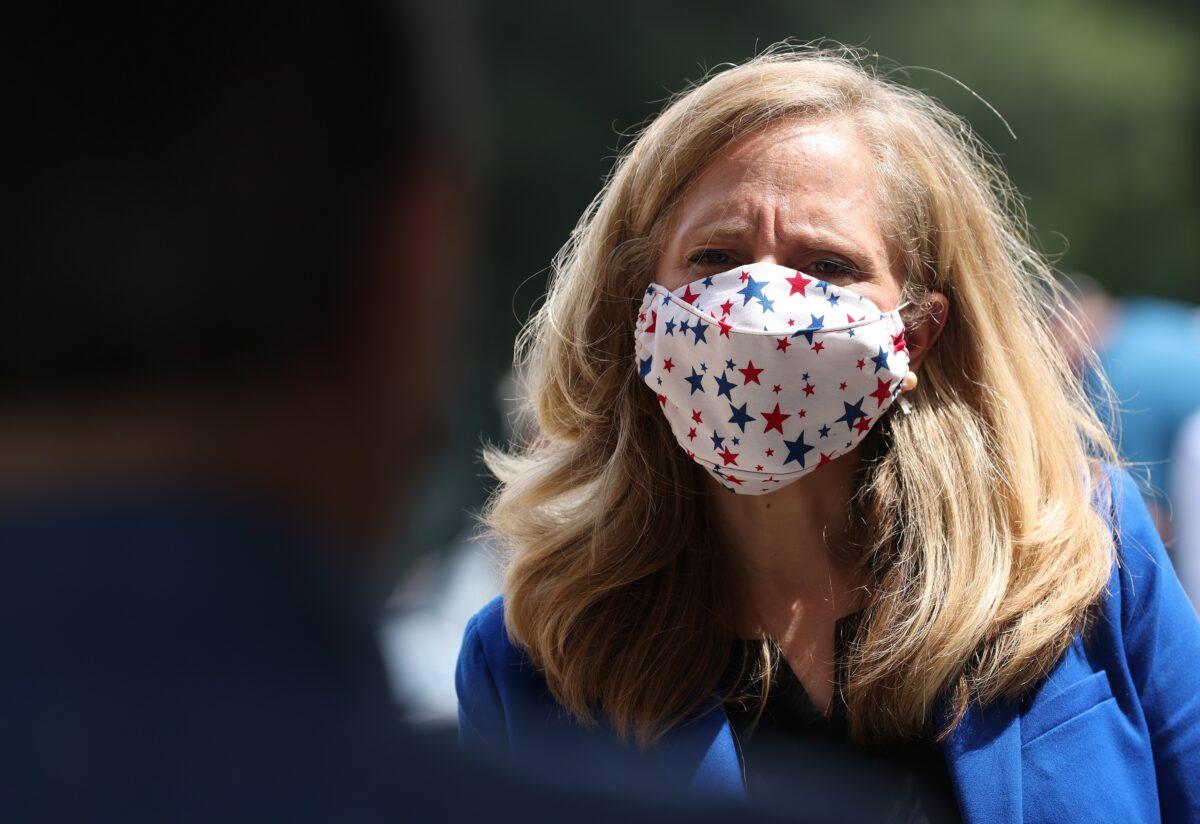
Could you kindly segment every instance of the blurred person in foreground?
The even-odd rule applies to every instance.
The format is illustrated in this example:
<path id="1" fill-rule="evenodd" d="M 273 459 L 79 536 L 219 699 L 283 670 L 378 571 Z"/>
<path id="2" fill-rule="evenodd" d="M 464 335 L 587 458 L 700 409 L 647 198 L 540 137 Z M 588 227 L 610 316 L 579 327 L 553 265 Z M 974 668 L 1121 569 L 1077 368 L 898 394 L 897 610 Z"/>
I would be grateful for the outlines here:
<path id="1" fill-rule="evenodd" d="M 1 702 L 4 782 L 38 811 L 129 819 L 356 818 L 398 813 L 414 778 L 438 787 L 454 776 L 433 757 L 413 776 L 421 743 L 403 741 L 374 647 L 365 576 L 393 505 L 435 444 L 436 373 L 425 367 L 444 343 L 432 334 L 455 283 L 447 274 L 449 158 L 438 157 L 406 20 L 385 2 L 303 6 L 191 3 L 26 13 L 8 28 L 6 88 L 20 110 L 5 196 L 16 219 L 7 232 L 0 352 L 0 518 L 6 671 Z M 412 810 L 431 800 L 414 794 Z"/>
<path id="2" fill-rule="evenodd" d="M 424 97 L 423 40 L 409 13 L 392 3 L 349 0 L 335 4 L 201 3 L 91 7 L 19 16 L 5 28 L 5 92 L 14 112 L 4 196 L 9 203 L 0 327 L 0 535 L 4 677 L 0 690 L 0 809 L 7 820 L 262 821 L 663 819 L 511 781 L 400 725 L 374 640 L 374 607 L 365 596 L 391 521 L 404 522 L 436 445 L 445 363 L 451 361 L 462 217 L 450 156 Z"/>
<path id="3" fill-rule="evenodd" d="M 650 782 L 712 797 L 776 797 L 804 810 L 813 788 L 848 805 L 879 794 L 889 821 L 1200 820 L 1200 631 L 1142 500 L 1047 325 L 1046 303 L 1057 303 L 1051 273 L 1002 197 L 1009 183 L 963 122 L 921 93 L 889 81 L 842 52 L 782 49 L 716 74 L 674 99 L 628 148 L 557 260 L 548 298 L 528 332 L 524 375 L 535 431 L 525 442 L 487 456 L 501 483 L 486 517 L 511 553 L 502 597 L 478 613 L 465 632 L 458 676 L 463 742 L 545 767 L 586 762 L 618 782 Z"/>

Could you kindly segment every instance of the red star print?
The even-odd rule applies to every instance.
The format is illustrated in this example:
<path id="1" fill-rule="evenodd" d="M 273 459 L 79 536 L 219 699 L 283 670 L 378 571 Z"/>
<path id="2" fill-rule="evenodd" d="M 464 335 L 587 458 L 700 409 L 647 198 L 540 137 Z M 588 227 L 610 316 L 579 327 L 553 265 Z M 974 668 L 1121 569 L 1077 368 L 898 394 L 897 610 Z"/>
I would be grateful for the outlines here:
<path id="1" fill-rule="evenodd" d="M 897 353 L 903 351 L 907 351 L 907 344 L 904 330 L 902 330 L 896 335 L 892 336 L 893 349 L 893 353 Z"/>
<path id="2" fill-rule="evenodd" d="M 818 341 L 811 346 L 811 350 L 818 353 L 823 350 L 824 346 L 822 342 Z"/>
<path id="3" fill-rule="evenodd" d="M 699 294 L 691 293 L 690 284 L 685 288 L 685 294 L 681 296 L 684 301 L 690 305 L 695 304 L 696 300 L 701 296 Z"/>
<path id="4" fill-rule="evenodd" d="M 725 319 L 723 318 L 717 320 L 719 327 L 719 333 L 721 336 L 730 337 L 729 333 L 732 328 L 731 324 L 727 323 Z"/>
<path id="5" fill-rule="evenodd" d="M 865 359 L 858 359 L 856 365 L 859 370 L 864 369 L 865 365 Z"/>
<path id="6" fill-rule="evenodd" d="M 727 445 L 722 452 L 717 454 L 722 458 L 724 466 L 732 465 L 737 466 L 737 459 L 740 453 L 732 453 Z"/>
<path id="7" fill-rule="evenodd" d="M 671 372 L 674 367 L 673 361 L 670 357 L 664 360 L 663 366 L 666 371 Z"/>
<path id="8" fill-rule="evenodd" d="M 695 427 L 689 429 L 688 437 L 689 440 L 694 440 L 697 436 L 697 431 Z"/>
<path id="9" fill-rule="evenodd" d="M 751 360 L 746 368 L 739 368 L 738 371 L 742 372 L 744 376 L 744 386 L 752 382 L 757 383 L 761 386 L 759 379 L 759 374 L 764 370 L 761 368 L 756 368 Z"/>
<path id="10" fill-rule="evenodd" d="M 664 395 L 660 394 L 657 396 L 661 406 L 665 407 L 668 398 Z"/>
<path id="11" fill-rule="evenodd" d="M 749 279 L 749 273 L 743 270 L 739 278 L 740 281 L 744 283 Z"/>
<path id="12" fill-rule="evenodd" d="M 810 383 L 806 383 L 803 391 L 804 391 L 806 397 L 812 396 L 815 391 L 815 387 Z"/>
<path id="13" fill-rule="evenodd" d="M 698 410 L 693 410 L 692 415 L 692 419 L 695 423 L 699 424 L 703 424 L 701 414 Z"/>
<path id="14" fill-rule="evenodd" d="M 727 299 L 727 301 L 719 306 L 724 314 L 727 315 L 732 311 L 733 305 L 731 301 Z"/>
<path id="15" fill-rule="evenodd" d="M 851 315 L 847 313 L 847 323 L 856 323 L 864 319 L 865 315 L 863 317 L 856 319 Z"/>
<path id="16" fill-rule="evenodd" d="M 819 462 L 817 466 L 819 467 L 831 462 L 832 460 L 832 456 L 825 453 L 821 453 L 821 457 Z"/>
<path id="17" fill-rule="evenodd" d="M 787 338 L 782 338 L 777 341 L 777 350 L 786 352 L 788 348 L 791 344 Z"/>
<path id="18" fill-rule="evenodd" d="M 789 318 L 787 322 L 789 327 L 794 326 L 795 322 L 793 318 Z"/>
<path id="19" fill-rule="evenodd" d="M 867 432 L 870 428 L 871 423 L 871 419 L 864 417 L 855 423 L 854 427 L 858 432 L 863 433 Z"/>
<path id="20" fill-rule="evenodd" d="M 777 394 L 781 392 L 782 390 L 781 385 L 777 384 L 776 383 L 773 387 L 772 392 Z"/>
<path id="21" fill-rule="evenodd" d="M 772 448 L 768 448 L 765 452 L 765 456 L 770 457 L 774 456 L 774 451 Z"/>
<path id="22" fill-rule="evenodd" d="M 887 400 L 891 397 L 891 383 L 877 378 L 877 389 L 869 395 L 877 400 L 877 408 L 881 407 L 883 402 Z"/>
<path id="23" fill-rule="evenodd" d="M 842 382 L 839 384 L 839 388 L 841 391 L 845 391 L 847 384 L 846 382 Z"/>
<path id="24" fill-rule="evenodd" d="M 639 322 L 644 322 L 645 320 L 645 313 L 640 311 L 639 316 Z"/>
<path id="25" fill-rule="evenodd" d="M 791 289 L 788 296 L 799 293 L 804 296 L 806 287 L 814 281 L 810 278 L 808 278 L 798 271 L 794 275 L 796 276 L 784 279 L 791 285 Z"/>
<path id="26" fill-rule="evenodd" d="M 783 434 L 784 432 L 782 425 L 784 420 L 792 416 L 787 413 L 781 413 L 779 404 L 776 403 L 773 411 L 764 411 L 760 412 L 766 422 L 764 430 L 764 434 L 774 429 Z"/>
<path id="27" fill-rule="evenodd" d="M 763 465 L 759 464 L 760 465 L 756 465 L 755 469 L 760 472 L 764 469 Z"/>
<path id="28" fill-rule="evenodd" d="M 806 417 L 806 410 L 803 410 L 803 409 L 798 411 L 797 416 L 801 419 Z"/>
<path id="29" fill-rule="evenodd" d="M 726 480 L 739 486 L 743 484 L 743 480 L 739 479 L 732 475 L 728 475 L 724 477 Z"/>
<path id="30" fill-rule="evenodd" d="M 654 333 L 656 328 L 657 314 L 653 309 L 651 313 L 652 317 L 650 324 L 645 328 L 644 333 Z"/>

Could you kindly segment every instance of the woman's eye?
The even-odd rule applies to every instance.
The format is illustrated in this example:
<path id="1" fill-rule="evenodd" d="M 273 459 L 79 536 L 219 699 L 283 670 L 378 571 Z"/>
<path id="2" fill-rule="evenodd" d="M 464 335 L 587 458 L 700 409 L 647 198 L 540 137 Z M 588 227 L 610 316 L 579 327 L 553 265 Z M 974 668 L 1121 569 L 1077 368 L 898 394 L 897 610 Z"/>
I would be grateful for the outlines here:
<path id="1" fill-rule="evenodd" d="M 687 258 L 690 263 L 697 264 L 710 264 L 717 265 L 730 263 L 732 259 L 726 253 L 716 250 L 703 250 L 691 255 Z"/>
<path id="2" fill-rule="evenodd" d="M 810 272 L 823 278 L 845 276 L 856 274 L 857 270 L 852 266 L 844 262 L 832 259 L 819 259 L 810 264 L 807 268 Z"/>

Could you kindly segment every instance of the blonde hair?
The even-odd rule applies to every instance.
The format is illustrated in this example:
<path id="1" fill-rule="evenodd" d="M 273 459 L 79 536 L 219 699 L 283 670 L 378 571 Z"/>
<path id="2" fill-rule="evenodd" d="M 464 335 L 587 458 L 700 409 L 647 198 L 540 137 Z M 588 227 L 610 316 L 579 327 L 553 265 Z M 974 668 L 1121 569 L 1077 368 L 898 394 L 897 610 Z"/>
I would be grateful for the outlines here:
<path id="1" fill-rule="evenodd" d="M 923 94 L 890 81 L 850 51 L 784 46 L 721 72 L 675 97 L 624 151 L 607 181 L 556 258 L 547 300 L 519 338 L 517 353 L 532 417 L 532 435 L 507 450 L 485 449 L 485 461 L 501 482 L 484 513 L 485 524 L 511 551 L 504 587 L 507 630 L 541 671 L 555 700 L 586 724 L 603 716 L 618 734 L 645 747 L 712 698 L 731 657 L 731 599 L 721 553 L 705 527 L 706 502 L 696 467 L 678 447 L 635 368 L 632 331 L 640 296 L 652 278 L 670 211 L 710 159 L 731 141 L 781 119 L 849 116 L 874 153 L 909 295 L 939 289 L 952 305 L 942 335 L 925 360 L 910 415 L 888 416 L 878 425 L 877 450 L 863 462 L 852 512 L 873 591 L 850 651 L 843 694 L 852 737 L 861 741 L 917 735 L 927 728 L 937 699 L 948 696 L 952 712 L 941 733 L 957 723 L 970 702 L 1015 696 L 1042 678 L 1071 642 L 1108 580 L 1114 554 L 1110 527 L 1091 505 L 1103 482 L 1100 462 L 1115 462 L 1113 447 L 1069 365 L 1048 334 L 1048 323 L 1067 324 L 1048 263 L 1031 248 L 1023 214 L 1005 175 L 965 123 Z"/>

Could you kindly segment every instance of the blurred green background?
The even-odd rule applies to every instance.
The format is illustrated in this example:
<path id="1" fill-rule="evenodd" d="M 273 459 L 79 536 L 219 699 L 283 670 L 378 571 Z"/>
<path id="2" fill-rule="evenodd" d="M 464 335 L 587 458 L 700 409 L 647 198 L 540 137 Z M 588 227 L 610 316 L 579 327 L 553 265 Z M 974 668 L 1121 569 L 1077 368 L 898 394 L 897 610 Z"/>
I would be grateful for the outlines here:
<path id="1" fill-rule="evenodd" d="M 898 77 L 964 116 L 1002 159 L 1025 202 L 1039 245 L 1064 271 L 1088 272 L 1116 294 L 1152 294 L 1190 301 L 1200 300 L 1200 32 L 1196 3 L 1113 0 L 806 3 L 607 0 L 603 2 L 487 2 L 468 7 L 462 42 L 479 44 L 452 58 L 473 64 L 471 127 L 476 134 L 483 180 L 471 275 L 475 298 L 470 367 L 454 426 L 456 447 L 447 452 L 442 487 L 429 511 L 426 538 L 436 543 L 462 525 L 462 509 L 477 504 L 487 487 L 486 473 L 471 459 L 481 440 L 503 437 L 494 387 L 511 363 L 513 337 L 544 291 L 547 265 L 604 179 L 626 134 L 658 110 L 667 96 L 725 62 L 740 62 L 776 41 L 826 39 L 861 47 L 902 69 Z M 986 105 L 939 72 L 948 73 L 990 103 L 1012 127 L 1016 140 Z"/>

